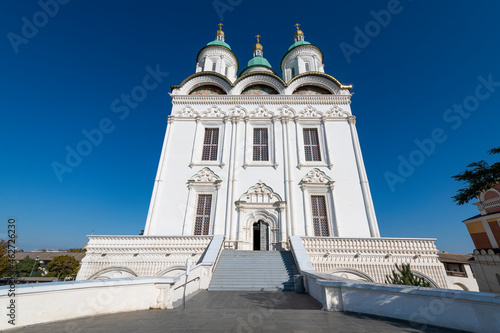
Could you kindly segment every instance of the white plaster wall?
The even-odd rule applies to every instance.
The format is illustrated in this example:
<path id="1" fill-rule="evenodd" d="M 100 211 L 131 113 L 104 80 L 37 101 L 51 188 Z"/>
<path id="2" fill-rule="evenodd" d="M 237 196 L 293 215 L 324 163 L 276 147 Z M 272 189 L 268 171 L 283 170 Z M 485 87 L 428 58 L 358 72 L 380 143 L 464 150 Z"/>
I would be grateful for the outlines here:
<path id="1" fill-rule="evenodd" d="M 331 311 L 341 311 L 361 313 L 393 318 L 409 321 L 415 329 L 425 329 L 430 325 L 481 333 L 500 331 L 500 299 L 496 294 L 417 287 L 360 282 L 336 277 L 326 277 L 326 275 L 313 272 L 304 272 L 308 293 L 323 304 L 324 309 Z"/>
<path id="2" fill-rule="evenodd" d="M 346 119 L 325 120 L 323 126 L 321 119 L 290 121 L 285 125 L 277 117 L 272 125 L 271 118 L 263 118 L 273 129 L 274 137 L 270 146 L 270 155 L 275 157 L 267 166 L 249 166 L 244 168 L 245 161 L 251 160 L 252 146 L 247 147 L 246 135 L 253 136 L 253 129 L 242 120 L 235 122 L 223 117 L 207 119 L 203 113 L 214 105 L 194 105 L 192 110 L 200 115 L 196 124 L 195 117 L 177 118 L 168 125 L 170 129 L 160 170 L 157 195 L 151 199 L 156 211 L 147 218 L 151 220 L 151 227 L 146 232 L 150 235 L 192 235 L 193 213 L 196 207 L 196 200 L 189 200 L 191 204 L 188 208 L 188 198 L 193 192 L 189 193 L 188 180 L 205 167 L 209 167 L 221 180 L 217 195 L 214 220 L 215 225 L 214 234 L 224 234 L 229 239 L 235 239 L 238 231 L 236 209 L 234 203 L 252 186 L 261 181 L 272 188 L 289 205 L 293 227 L 288 232 L 297 235 L 305 235 L 305 216 L 311 214 L 310 210 L 304 211 L 304 196 L 299 183 L 304 176 L 314 168 L 318 168 L 335 181 L 333 193 L 335 213 L 329 205 L 331 219 L 337 222 L 340 237 L 370 237 L 370 231 L 354 148 L 351 126 Z M 201 162 L 202 145 L 205 123 L 207 128 L 217 125 L 220 129 L 219 145 L 221 145 L 222 160 L 215 162 Z M 317 163 L 304 163 L 302 131 L 306 127 L 317 127 L 320 135 L 320 148 L 322 152 L 322 161 Z M 311 107 L 324 114 L 332 107 L 327 105 L 292 105 L 296 113 Z M 264 105 L 269 113 L 279 116 L 281 105 Z M 222 114 L 228 114 L 234 109 L 234 105 L 216 105 Z M 250 113 L 258 109 L 259 105 L 243 105 L 250 119 L 256 119 Z M 290 197 L 287 197 L 285 174 L 290 171 Z M 175 104 L 171 113 L 176 114 L 186 106 Z M 282 220 L 286 222 L 288 211 L 284 211 Z M 349 106 L 342 105 L 342 109 L 350 113 Z M 289 158 L 285 159 L 285 150 L 288 146 Z M 233 136 L 236 144 L 233 150 L 232 143 Z M 185 223 L 191 227 L 183 231 Z M 233 170 L 235 182 L 231 183 Z M 250 158 L 245 158 L 245 154 L 250 154 Z M 327 166 L 330 161 L 333 165 Z"/>
<path id="3" fill-rule="evenodd" d="M 484 262 L 478 263 L 472 263 L 472 268 L 474 271 L 475 277 L 480 291 L 487 292 L 500 293 L 500 284 L 496 277 L 497 274 L 500 275 L 500 265 L 494 263 L 488 264 Z"/>
<path id="4" fill-rule="evenodd" d="M 465 270 L 468 277 L 463 277 L 447 275 L 446 279 L 448 283 L 448 287 L 451 289 L 458 290 L 479 291 L 478 284 L 472 272 L 470 265 L 464 265 Z M 465 287 L 466 289 L 462 288 Z"/>

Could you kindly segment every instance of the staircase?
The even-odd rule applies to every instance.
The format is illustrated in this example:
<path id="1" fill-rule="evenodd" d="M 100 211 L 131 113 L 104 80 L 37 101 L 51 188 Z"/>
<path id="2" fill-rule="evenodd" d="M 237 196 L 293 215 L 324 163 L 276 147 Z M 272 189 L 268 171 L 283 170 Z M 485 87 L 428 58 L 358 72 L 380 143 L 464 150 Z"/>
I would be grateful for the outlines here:
<path id="1" fill-rule="evenodd" d="M 231 290 L 288 291 L 294 290 L 293 274 L 299 274 L 291 251 L 251 251 L 229 250 L 223 250 L 208 289 L 209 291 L 222 290 L 227 291 Z"/>

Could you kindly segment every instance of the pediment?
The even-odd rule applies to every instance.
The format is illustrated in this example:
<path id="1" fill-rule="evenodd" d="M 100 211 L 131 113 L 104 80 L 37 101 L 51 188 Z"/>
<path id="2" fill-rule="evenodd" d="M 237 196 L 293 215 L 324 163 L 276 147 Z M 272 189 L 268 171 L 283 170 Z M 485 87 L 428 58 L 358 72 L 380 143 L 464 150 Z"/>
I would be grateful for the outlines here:
<path id="1" fill-rule="evenodd" d="M 275 193 L 272 188 L 266 185 L 265 183 L 259 182 L 253 186 L 245 193 L 240 197 L 239 202 L 252 203 L 272 203 L 281 202 L 282 200 L 279 194 Z"/>
<path id="2" fill-rule="evenodd" d="M 210 168 L 206 167 L 205 167 L 187 181 L 192 184 L 195 183 L 213 183 L 213 184 L 221 182 L 221 181 L 220 177 L 215 174 Z"/>
<path id="3" fill-rule="evenodd" d="M 327 175 L 322 171 L 316 168 L 307 173 L 306 176 L 303 177 L 301 181 L 300 180 L 301 185 L 333 185 L 334 181 Z"/>

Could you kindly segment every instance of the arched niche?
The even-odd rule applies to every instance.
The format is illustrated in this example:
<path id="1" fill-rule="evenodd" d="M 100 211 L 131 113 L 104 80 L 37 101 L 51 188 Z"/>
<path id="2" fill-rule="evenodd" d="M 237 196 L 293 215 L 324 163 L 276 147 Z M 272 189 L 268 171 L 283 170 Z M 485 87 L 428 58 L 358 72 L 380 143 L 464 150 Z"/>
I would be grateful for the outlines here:
<path id="1" fill-rule="evenodd" d="M 299 87 L 291 94 L 296 95 L 319 95 L 332 94 L 330 91 L 322 87 L 313 85 L 304 85 Z"/>
<path id="2" fill-rule="evenodd" d="M 276 95 L 280 93 L 275 89 L 267 85 L 260 84 L 256 84 L 247 87 L 242 91 L 241 95 Z"/>
<path id="3" fill-rule="evenodd" d="M 185 272 L 186 269 L 185 266 L 179 265 L 175 265 L 177 266 L 172 266 L 162 270 L 156 274 L 156 276 L 163 277 L 174 277 Z"/>
<path id="4" fill-rule="evenodd" d="M 221 88 L 217 86 L 213 85 L 200 85 L 190 91 L 189 95 L 226 95 L 226 92 Z"/>
<path id="5" fill-rule="evenodd" d="M 340 277 L 349 279 L 354 280 L 369 282 L 375 282 L 370 276 L 363 272 L 356 269 L 350 268 L 338 268 L 328 272 L 328 274 L 329 274 Z"/>
<path id="6" fill-rule="evenodd" d="M 138 275 L 132 270 L 126 267 L 116 266 L 112 266 L 101 270 L 95 273 L 89 277 L 89 280 L 100 279 L 126 278 L 127 277 L 137 277 Z"/>

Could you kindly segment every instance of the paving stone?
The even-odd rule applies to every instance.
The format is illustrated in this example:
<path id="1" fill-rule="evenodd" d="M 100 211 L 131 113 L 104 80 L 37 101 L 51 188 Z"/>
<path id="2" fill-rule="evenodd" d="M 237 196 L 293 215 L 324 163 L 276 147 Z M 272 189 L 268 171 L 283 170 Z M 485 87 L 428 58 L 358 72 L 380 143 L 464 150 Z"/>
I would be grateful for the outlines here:
<path id="1" fill-rule="evenodd" d="M 321 311 L 321 304 L 309 295 L 290 292 L 230 291 L 202 291 L 187 301 L 185 309 L 139 311 L 83 318 L 10 330 L 13 333 L 75 333 L 79 332 L 94 333 L 170 332 L 174 333 L 245 332 L 293 332 L 298 333 L 345 332 L 354 333 L 377 332 L 417 332 L 440 333 L 457 331 L 433 327 L 423 327 L 403 321 L 362 314 Z"/>

